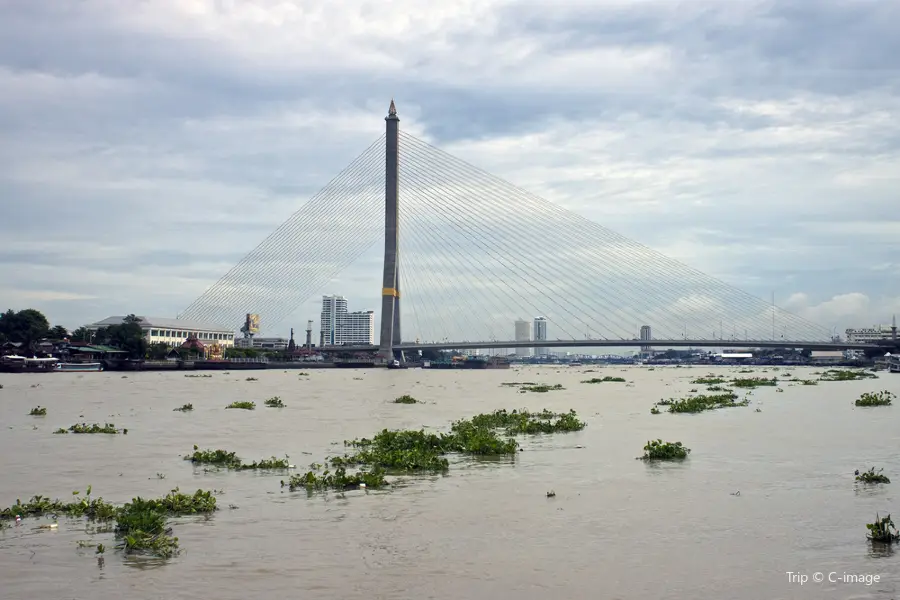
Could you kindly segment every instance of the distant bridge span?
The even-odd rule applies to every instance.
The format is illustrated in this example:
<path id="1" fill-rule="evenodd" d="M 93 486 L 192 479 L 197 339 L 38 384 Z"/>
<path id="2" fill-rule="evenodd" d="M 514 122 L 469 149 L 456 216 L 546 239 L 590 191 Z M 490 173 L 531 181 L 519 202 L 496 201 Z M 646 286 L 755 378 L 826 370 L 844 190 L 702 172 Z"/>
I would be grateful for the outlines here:
<path id="1" fill-rule="evenodd" d="M 453 342 L 425 343 L 402 343 L 392 345 L 395 351 L 451 350 L 478 349 L 519 348 L 614 347 L 639 347 L 648 346 L 656 348 L 702 347 L 725 348 L 800 348 L 812 350 L 867 350 L 880 349 L 886 351 L 894 351 L 895 345 L 890 341 L 879 343 L 852 343 L 848 342 L 739 340 L 693 340 L 685 339 L 663 340 L 616 340 L 574 339 L 568 340 L 508 341 Z M 377 351 L 379 346 L 371 345 L 322 346 L 321 350 L 326 352 L 355 351 Z"/>

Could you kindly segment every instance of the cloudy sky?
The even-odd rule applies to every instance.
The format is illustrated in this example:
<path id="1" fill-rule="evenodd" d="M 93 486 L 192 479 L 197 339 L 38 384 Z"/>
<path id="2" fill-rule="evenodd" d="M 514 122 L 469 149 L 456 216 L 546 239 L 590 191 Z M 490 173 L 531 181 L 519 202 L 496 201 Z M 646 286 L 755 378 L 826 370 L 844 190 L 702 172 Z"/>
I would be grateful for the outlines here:
<path id="1" fill-rule="evenodd" d="M 70 328 L 117 313 L 176 316 L 382 134 L 388 101 L 396 99 L 403 130 L 486 170 L 707 273 L 787 308 L 830 328 L 887 323 L 900 308 L 900 215 L 897 198 L 900 181 L 900 36 L 900 3 L 893 0 L 737 1 L 571 0 L 564 2 L 465 0 L 379 2 L 272 0 L 4 0 L 0 5 L 0 307 L 36 307 Z M 319 292 L 346 294 L 353 309 L 376 309 L 381 285 L 376 248 Z M 299 308 L 275 333 L 319 317 L 314 298 Z"/>

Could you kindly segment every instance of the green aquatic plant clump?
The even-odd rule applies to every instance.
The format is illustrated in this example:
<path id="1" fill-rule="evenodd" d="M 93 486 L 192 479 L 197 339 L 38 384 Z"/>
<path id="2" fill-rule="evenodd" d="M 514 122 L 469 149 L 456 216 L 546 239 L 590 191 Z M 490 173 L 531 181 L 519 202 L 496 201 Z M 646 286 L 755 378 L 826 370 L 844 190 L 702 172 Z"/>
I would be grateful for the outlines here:
<path id="1" fill-rule="evenodd" d="M 423 430 L 390 430 L 384 429 L 371 439 L 363 438 L 344 442 L 345 446 L 358 449 L 353 453 L 327 459 L 329 463 L 334 467 L 366 466 L 394 471 L 423 471 L 438 472 L 447 470 L 449 466 L 448 460 L 443 456 L 459 449 L 459 442 L 454 435 L 427 433 Z"/>
<path id="2" fill-rule="evenodd" d="M 167 526 L 167 517 L 210 513 L 216 510 L 216 499 L 210 491 L 197 490 L 193 495 L 183 494 L 176 488 L 163 498 L 147 500 L 137 497 L 119 509 L 116 518 L 116 535 L 121 541 L 120 548 L 127 554 L 147 554 L 163 558 L 173 557 L 178 551 L 178 538 L 172 536 L 172 529 Z"/>
<path id="3" fill-rule="evenodd" d="M 482 427 L 490 429 L 504 429 L 507 436 L 513 436 L 523 434 L 554 433 L 580 431 L 586 427 L 586 423 L 579 420 L 575 411 L 571 410 L 566 413 L 555 413 L 545 409 L 541 412 L 533 413 L 526 410 L 511 410 L 502 409 L 489 413 L 477 415 L 469 420 L 476 427 Z M 454 429 L 460 424 L 465 421 L 460 421 L 454 424 Z"/>
<path id="4" fill-rule="evenodd" d="M 807 386 L 813 386 L 818 385 L 818 381 L 814 380 L 809 380 L 803 379 L 805 380 L 795 380 L 798 382 L 802 385 Z"/>
<path id="5" fill-rule="evenodd" d="M 85 423 L 72 425 L 67 429 L 60 428 L 52 433 L 57 434 L 63 434 L 71 432 L 77 434 L 117 434 L 121 431 L 117 429 L 113 423 L 106 423 L 102 426 L 96 423 L 89 425 Z M 128 429 L 123 429 L 120 433 L 127 434 Z"/>
<path id="6" fill-rule="evenodd" d="M 329 489 L 345 491 L 364 487 L 376 489 L 389 485 L 385 477 L 385 472 L 381 467 L 376 467 L 370 471 L 360 470 L 352 474 L 347 474 L 345 466 L 338 466 L 333 473 L 327 469 L 319 475 L 313 471 L 309 471 L 303 475 L 294 475 L 286 482 L 281 480 L 281 487 L 287 486 L 292 492 L 302 488 L 312 491 L 319 491 Z"/>
<path id="7" fill-rule="evenodd" d="M 249 401 L 235 401 L 224 408 L 229 409 L 234 409 L 255 410 L 256 405 L 255 402 Z"/>
<path id="8" fill-rule="evenodd" d="M 638 458 L 641 460 L 681 460 L 686 459 L 691 450 L 683 446 L 682 442 L 664 442 L 660 439 L 648 441 L 644 448 L 644 455 Z"/>
<path id="9" fill-rule="evenodd" d="M 335 468 L 335 472 L 316 473 L 318 466 L 305 474 L 292 477 L 294 488 L 303 486 L 309 489 L 344 489 L 348 485 L 353 486 L 365 481 L 354 477 L 374 477 L 377 482 L 383 473 L 445 472 L 449 467 L 448 454 L 462 454 L 488 456 L 515 455 L 519 445 L 511 436 L 522 434 L 551 433 L 582 430 L 585 426 L 573 410 L 567 413 L 515 411 L 498 410 L 453 422 L 448 433 L 433 433 L 422 430 L 383 430 L 370 439 L 360 438 L 343 442 L 345 447 L 355 449 L 352 453 L 330 457 L 325 461 Z M 351 475 L 339 468 L 360 467 L 359 473 Z M 497 432 L 502 431 L 508 436 L 505 440 Z"/>
<path id="10" fill-rule="evenodd" d="M 220 449 L 212 450 L 200 450 L 198 446 L 194 445 L 192 454 L 182 457 L 186 460 L 196 464 L 212 465 L 233 470 L 282 470 L 290 468 L 289 457 L 279 458 L 273 456 L 268 459 L 264 459 L 250 463 L 245 463 L 233 452 Z"/>
<path id="11" fill-rule="evenodd" d="M 398 404 L 414 404 L 418 403 L 418 400 L 410 395 L 402 395 L 394 400 L 393 403 Z"/>
<path id="12" fill-rule="evenodd" d="M 52 501 L 47 497 L 35 496 L 26 504 L 19 500 L 11 507 L 0 511 L 0 520 L 10 520 L 18 517 L 69 516 L 101 521 L 116 520 L 115 535 L 121 542 L 119 547 L 126 554 L 139 553 L 168 558 L 174 555 L 178 548 L 178 539 L 171 536 L 171 529 L 166 527 L 166 517 L 210 513 L 216 510 L 216 500 L 210 491 L 197 490 L 193 495 L 183 494 L 176 488 L 162 498 L 145 500 L 138 497 L 121 507 L 117 507 L 98 498 L 92 500 L 90 485 L 83 498 L 73 502 Z M 98 545 L 98 553 L 103 554 L 102 545 Z M 80 492 L 76 491 L 72 494 L 77 496 Z"/>
<path id="13" fill-rule="evenodd" d="M 263 459 L 249 463 L 241 463 L 237 469 L 242 470 L 285 470 L 290 468 L 289 457 L 279 458 L 273 456 L 267 459 Z"/>
<path id="14" fill-rule="evenodd" d="M 108 520 L 116 517 L 116 507 L 100 498 L 91 498 L 92 487 L 88 486 L 84 496 L 74 502 L 64 502 L 39 495 L 34 496 L 27 502 L 23 504 L 19 498 L 15 504 L 8 508 L 0 510 L 0 520 L 13 520 L 16 516 L 27 517 L 41 517 L 51 515 L 63 515 L 73 517 L 85 517 L 91 520 Z M 73 491 L 72 496 L 80 496 L 80 491 Z"/>
<path id="15" fill-rule="evenodd" d="M 560 384 L 536 384 L 532 385 L 523 385 L 519 388 L 521 393 L 529 392 L 544 393 L 551 391 L 557 391 L 566 389 Z"/>
<path id="16" fill-rule="evenodd" d="M 753 388 L 765 386 L 773 387 L 777 386 L 778 382 L 777 378 L 753 377 L 751 378 L 736 378 L 731 381 L 730 385 L 740 388 Z"/>
<path id="17" fill-rule="evenodd" d="M 820 381 L 852 381 L 877 378 L 876 374 L 863 370 L 841 369 L 831 369 L 822 373 L 820 377 Z"/>
<path id="18" fill-rule="evenodd" d="M 621 377 L 606 376 L 602 378 L 593 378 L 586 380 L 581 381 L 581 383 L 590 384 L 602 383 L 609 382 L 626 382 L 626 379 Z"/>
<path id="19" fill-rule="evenodd" d="M 178 553 L 178 538 L 172 536 L 172 529 L 166 524 L 166 515 L 148 502 L 140 498 L 135 498 L 132 502 L 125 505 L 120 512 L 116 523 L 115 534 L 121 541 L 118 547 L 123 550 L 126 555 L 135 554 L 144 554 L 156 556 L 160 558 L 170 558 Z"/>
<path id="20" fill-rule="evenodd" d="M 186 404 L 185 404 L 178 408 L 173 409 L 173 411 L 188 412 L 193 411 L 193 405 L 190 403 Z"/>
<path id="21" fill-rule="evenodd" d="M 890 484 L 890 479 L 882 473 L 883 469 L 876 471 L 874 466 L 867 471 L 861 473 L 857 470 L 855 480 L 863 483 L 872 484 Z"/>
<path id="22" fill-rule="evenodd" d="M 889 406 L 896 397 L 892 392 L 885 390 L 880 392 L 867 392 L 862 394 L 855 402 L 855 406 L 862 407 Z"/>
<path id="23" fill-rule="evenodd" d="M 871 541 L 886 544 L 892 544 L 900 541 L 900 536 L 889 514 L 882 519 L 877 513 L 875 523 L 865 524 L 868 531 L 867 538 Z"/>
<path id="24" fill-rule="evenodd" d="M 716 385 L 724 383 L 726 379 L 712 375 L 708 375 L 708 376 L 695 379 L 690 382 L 691 384 L 700 385 Z"/>
<path id="25" fill-rule="evenodd" d="M 678 400 L 662 401 L 656 405 L 667 405 L 669 413 L 697 413 L 709 410 L 732 407 L 745 406 L 749 406 L 749 400 L 744 400 L 736 403 L 737 395 L 732 392 L 723 394 L 709 395 L 699 395 Z"/>
<path id="26" fill-rule="evenodd" d="M 37 406 L 29 411 L 29 416 L 46 416 L 47 412 L 47 408 L 45 407 Z"/>
<path id="27" fill-rule="evenodd" d="M 280 397 L 276 396 L 264 401 L 265 406 L 269 407 L 282 408 L 286 406 L 283 402 Z"/>
<path id="28" fill-rule="evenodd" d="M 188 460 L 195 464 L 205 464 L 219 466 L 229 468 L 238 468 L 242 462 L 235 452 L 231 452 L 220 449 L 214 450 L 200 450 L 197 445 L 193 446 L 194 451 L 191 455 L 183 456 L 184 460 Z"/>

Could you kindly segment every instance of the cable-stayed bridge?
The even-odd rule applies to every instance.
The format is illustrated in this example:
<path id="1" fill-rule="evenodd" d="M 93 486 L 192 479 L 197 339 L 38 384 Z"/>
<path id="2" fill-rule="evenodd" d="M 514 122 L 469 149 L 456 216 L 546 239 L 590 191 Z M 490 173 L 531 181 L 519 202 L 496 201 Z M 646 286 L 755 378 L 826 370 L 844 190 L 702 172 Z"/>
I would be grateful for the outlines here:
<path id="1" fill-rule="evenodd" d="M 475 167 L 401 130 L 393 100 L 386 120 L 386 132 L 179 316 L 238 328 L 246 313 L 257 313 L 270 330 L 379 242 L 385 243 L 378 350 L 385 360 L 396 352 L 421 349 L 607 346 L 730 346 L 844 348 L 872 346 L 831 342 L 831 331 L 681 263 Z M 510 340 L 515 321 L 544 317 L 548 339 Z M 650 326 L 654 340 L 635 340 L 638 327 Z"/>

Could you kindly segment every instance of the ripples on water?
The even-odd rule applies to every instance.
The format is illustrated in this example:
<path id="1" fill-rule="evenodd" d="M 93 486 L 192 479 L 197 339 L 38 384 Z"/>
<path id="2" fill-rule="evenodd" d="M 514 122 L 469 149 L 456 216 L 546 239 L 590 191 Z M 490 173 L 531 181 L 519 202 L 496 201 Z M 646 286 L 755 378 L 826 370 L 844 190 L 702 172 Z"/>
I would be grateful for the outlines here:
<path id="1" fill-rule="evenodd" d="M 191 379 L 177 373 L 0 375 L 1 505 L 41 494 L 63 499 L 91 484 L 95 495 L 121 504 L 137 495 L 158 497 L 172 488 L 223 490 L 215 516 L 174 520 L 183 554 L 169 562 L 124 558 L 112 549 L 111 535 L 96 536 L 108 546 L 104 567 L 99 569 L 92 549 L 76 548 L 92 526 L 78 520 L 61 520 L 58 531 L 37 530 L 34 519 L 0 533 L 0 598 L 215 598 L 219 600 L 258 598 L 562 599 L 665 598 L 768 599 L 773 598 L 895 598 L 900 554 L 875 549 L 865 540 L 865 525 L 879 513 L 900 512 L 894 488 L 900 483 L 900 420 L 897 407 L 858 409 L 851 404 L 861 392 L 887 389 L 900 394 L 900 376 L 883 374 L 876 380 L 755 389 L 751 406 L 692 415 L 648 414 L 655 400 L 687 393 L 690 379 L 711 372 L 734 374 L 726 369 L 599 368 L 595 375 L 621 375 L 635 383 L 580 384 L 586 369 L 533 367 L 504 371 L 313 371 L 309 378 L 278 371 L 256 372 L 254 383 L 238 372 Z M 180 459 L 193 447 L 234 449 L 246 461 L 287 453 L 299 469 L 343 449 L 339 442 L 386 428 L 447 427 L 452 420 L 497 408 L 576 410 L 589 424 L 583 432 L 522 439 L 525 449 L 512 460 L 460 459 L 452 461 L 449 475 L 416 478 L 391 491 L 316 495 L 286 492 L 278 485 L 284 474 L 205 472 Z M 634 460 L 650 437 L 682 441 L 694 451 L 684 464 L 649 464 Z M 789 583 L 786 571 L 880 574 L 878 584 Z M 79 422 L 110 422 L 129 429 L 128 435 L 51 435 L 52 430 Z M 870 487 L 854 484 L 853 471 L 880 466 L 896 483 Z M 522 394 L 499 383 L 517 380 L 564 384 L 565 391 Z M 226 403 L 256 400 L 256 411 L 224 410 Z M 407 392 L 427 403 L 397 406 L 389 401 Z M 277 394 L 288 404 L 285 409 L 265 409 L 261 401 Z M 26 416 L 37 404 L 49 408 L 46 418 Z M 807 369 L 792 369 L 797 378 L 813 378 Z M 191 401 L 193 413 L 172 412 Z"/>

